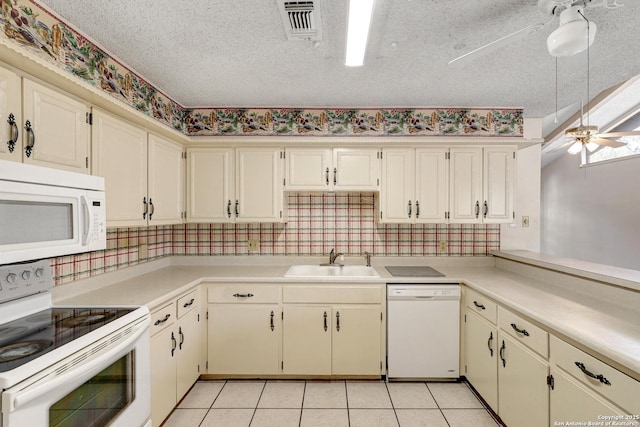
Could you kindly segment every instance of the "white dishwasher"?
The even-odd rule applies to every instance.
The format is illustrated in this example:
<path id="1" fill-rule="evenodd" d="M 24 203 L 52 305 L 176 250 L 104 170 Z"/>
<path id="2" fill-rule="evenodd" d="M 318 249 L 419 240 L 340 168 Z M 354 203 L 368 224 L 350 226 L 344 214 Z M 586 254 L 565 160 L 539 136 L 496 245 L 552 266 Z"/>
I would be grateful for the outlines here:
<path id="1" fill-rule="evenodd" d="M 389 379 L 458 379 L 459 373 L 460 289 L 459 284 L 387 284 L 387 374 Z"/>

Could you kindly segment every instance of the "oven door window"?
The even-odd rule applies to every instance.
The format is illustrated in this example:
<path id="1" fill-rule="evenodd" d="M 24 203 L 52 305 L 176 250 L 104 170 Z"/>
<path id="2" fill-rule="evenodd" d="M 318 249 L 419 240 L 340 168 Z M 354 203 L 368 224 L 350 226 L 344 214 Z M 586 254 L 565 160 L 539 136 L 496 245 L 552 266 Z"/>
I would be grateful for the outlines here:
<path id="1" fill-rule="evenodd" d="M 42 242 L 69 241 L 75 239 L 73 219 L 74 206 L 73 202 L 66 203 L 50 202 L 40 202 L 16 200 L 0 200 L 0 218 L 3 218 L 3 223 L 0 229 L 0 245 L 12 245 Z"/>
<path id="2" fill-rule="evenodd" d="M 49 427 L 94 427 L 107 426 L 123 411 L 132 403 L 135 397 L 135 370 L 134 352 L 132 351 L 115 362 L 51 406 L 49 412 Z"/>

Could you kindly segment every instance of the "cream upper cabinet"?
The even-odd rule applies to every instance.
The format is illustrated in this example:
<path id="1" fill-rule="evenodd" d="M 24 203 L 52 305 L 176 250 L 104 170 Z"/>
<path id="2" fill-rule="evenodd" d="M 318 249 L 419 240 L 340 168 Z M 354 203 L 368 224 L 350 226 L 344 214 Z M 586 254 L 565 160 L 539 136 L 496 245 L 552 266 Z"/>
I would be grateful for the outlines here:
<path id="1" fill-rule="evenodd" d="M 187 221 L 192 222 L 234 222 L 235 216 L 233 212 L 234 182 L 234 150 L 230 148 L 187 148 Z"/>
<path id="2" fill-rule="evenodd" d="M 143 130 L 119 118 L 95 108 L 92 130 L 93 174 L 105 177 L 107 220 L 108 226 L 112 227 L 157 225 L 178 223 L 182 222 L 184 187 L 182 149 L 181 145 L 147 133 Z"/>
<path id="3" fill-rule="evenodd" d="M 379 191 L 379 160 L 380 150 L 376 148 L 359 148 L 355 149 L 345 148 L 323 149 L 299 148 L 291 148 L 286 150 L 286 165 L 285 190 L 290 191 Z"/>
<path id="4" fill-rule="evenodd" d="M 450 148 L 450 184 L 449 191 L 450 223 L 499 223 L 512 222 L 514 213 L 513 209 L 515 169 L 515 148 L 508 146 L 503 147 L 490 147 L 480 148 L 472 147 Z"/>
<path id="5" fill-rule="evenodd" d="M 148 211 L 147 190 L 147 132 L 121 119 L 106 113 L 100 110 L 94 109 L 93 115 L 92 138 L 92 162 L 93 175 L 105 177 L 106 209 L 108 226 L 147 226 L 147 216 L 145 212 L 145 207 Z"/>
<path id="6" fill-rule="evenodd" d="M 182 145 L 165 139 L 153 134 L 148 134 L 148 173 L 147 190 L 149 207 L 148 220 L 149 225 L 162 224 L 174 224 L 182 222 L 184 214 L 184 168 L 183 149 Z"/>
<path id="7" fill-rule="evenodd" d="M 283 220 L 282 153 L 280 148 L 236 148 L 236 169 L 235 173 L 236 195 L 233 209 L 236 217 L 236 222 L 279 222 Z"/>
<path id="8" fill-rule="evenodd" d="M 0 123 L 3 129 L 0 141 L 0 159 L 22 162 L 22 141 L 21 137 L 23 130 L 21 92 L 21 78 L 15 73 L 7 69 L 0 67 Z"/>
<path id="9" fill-rule="evenodd" d="M 395 149 L 382 149 L 382 185 L 380 199 L 380 222 L 405 223 L 442 223 L 447 222 L 448 201 L 448 167 L 447 158 L 448 148 L 425 148 L 421 149 L 405 148 Z"/>
<path id="10" fill-rule="evenodd" d="M 90 127 L 88 122 L 89 106 L 82 102 L 25 78 L 23 78 L 23 114 L 24 124 L 21 129 L 23 144 L 23 161 L 27 163 L 89 174 L 89 155 Z"/>

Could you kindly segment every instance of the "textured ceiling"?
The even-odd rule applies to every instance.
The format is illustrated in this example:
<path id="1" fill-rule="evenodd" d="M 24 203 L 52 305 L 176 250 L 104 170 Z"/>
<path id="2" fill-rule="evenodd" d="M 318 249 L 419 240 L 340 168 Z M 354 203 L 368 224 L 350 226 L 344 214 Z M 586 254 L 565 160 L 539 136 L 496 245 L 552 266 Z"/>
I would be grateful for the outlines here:
<path id="1" fill-rule="evenodd" d="M 555 59 L 546 52 L 546 37 L 559 25 L 556 17 L 540 31 L 462 67 L 447 66 L 449 60 L 528 25 L 549 21 L 549 17 L 539 11 L 535 0 L 377 0 L 364 65 L 357 68 L 344 67 L 344 56 L 348 2 L 344 0 L 321 0 L 323 39 L 317 47 L 310 41 L 287 41 L 276 0 L 109 0 L 38 0 L 182 105 L 189 107 L 271 107 L 288 106 L 311 107 L 385 107 L 406 106 L 509 107 L 524 108 L 524 117 L 553 116 L 556 110 Z M 640 34 L 640 0 L 627 0 L 621 9 L 587 8 L 585 15 L 599 27 L 590 52 L 590 96 L 640 73 L 640 56 L 637 51 Z M 587 54 L 558 59 L 558 110 L 579 106 L 579 102 L 586 99 L 586 74 Z"/>

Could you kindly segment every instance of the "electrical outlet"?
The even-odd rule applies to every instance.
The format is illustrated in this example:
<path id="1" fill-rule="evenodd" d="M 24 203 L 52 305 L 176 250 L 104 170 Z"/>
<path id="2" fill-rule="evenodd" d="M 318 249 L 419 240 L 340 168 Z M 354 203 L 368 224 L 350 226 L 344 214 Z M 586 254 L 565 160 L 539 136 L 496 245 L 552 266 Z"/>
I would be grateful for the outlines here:
<path id="1" fill-rule="evenodd" d="M 255 252 L 259 251 L 259 240 L 255 239 L 250 239 L 247 241 L 248 251 L 251 252 Z"/>
<path id="2" fill-rule="evenodd" d="M 439 251 L 442 252 L 446 252 L 448 248 L 448 245 L 446 240 L 440 240 L 439 243 Z"/>
<path id="3" fill-rule="evenodd" d="M 148 258 L 148 245 L 146 244 L 142 244 L 138 246 L 138 258 L 139 260 Z"/>
<path id="4" fill-rule="evenodd" d="M 522 227 L 529 227 L 529 217 L 527 216 L 523 216 L 522 219 Z"/>

